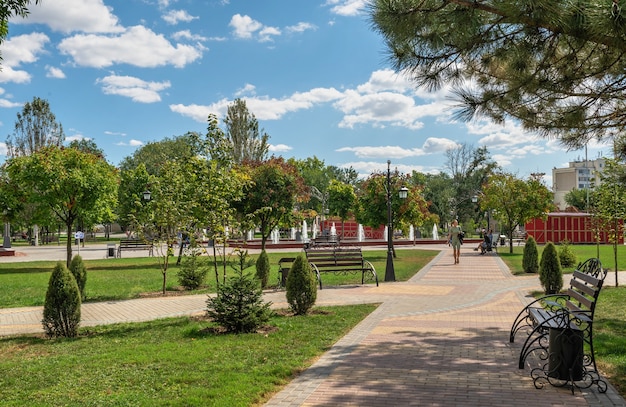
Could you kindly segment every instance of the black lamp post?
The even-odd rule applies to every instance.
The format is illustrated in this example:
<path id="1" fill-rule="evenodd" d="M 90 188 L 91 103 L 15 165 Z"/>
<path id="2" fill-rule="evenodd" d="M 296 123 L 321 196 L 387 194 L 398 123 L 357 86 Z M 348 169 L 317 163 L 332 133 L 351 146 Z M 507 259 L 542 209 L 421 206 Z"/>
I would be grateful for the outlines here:
<path id="1" fill-rule="evenodd" d="M 391 196 L 392 198 L 391 189 L 390 166 L 391 160 L 387 161 L 388 166 L 386 183 L 387 201 L 387 213 L 388 217 L 387 232 L 387 243 L 388 249 L 385 276 L 385 281 L 395 281 L 395 272 L 393 260 L 393 226 L 392 207 Z M 406 199 L 408 195 L 408 188 L 402 187 L 399 192 L 399 197 L 402 199 Z"/>
<path id="2" fill-rule="evenodd" d="M 143 192 L 143 200 L 146 201 L 150 201 L 151 199 L 151 192 L 148 190 L 147 190 Z"/>

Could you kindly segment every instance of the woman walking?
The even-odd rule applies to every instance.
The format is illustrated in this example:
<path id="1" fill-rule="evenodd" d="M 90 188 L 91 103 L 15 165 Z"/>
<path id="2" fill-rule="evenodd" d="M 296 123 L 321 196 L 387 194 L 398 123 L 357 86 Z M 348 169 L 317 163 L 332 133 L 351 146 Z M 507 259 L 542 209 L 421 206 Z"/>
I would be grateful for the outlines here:
<path id="1" fill-rule="evenodd" d="M 459 263 L 460 250 L 461 242 L 460 235 L 462 232 L 461 228 L 458 225 L 458 221 L 454 220 L 449 230 L 448 237 L 448 243 L 452 246 L 453 250 L 454 260 L 454 265 Z"/>

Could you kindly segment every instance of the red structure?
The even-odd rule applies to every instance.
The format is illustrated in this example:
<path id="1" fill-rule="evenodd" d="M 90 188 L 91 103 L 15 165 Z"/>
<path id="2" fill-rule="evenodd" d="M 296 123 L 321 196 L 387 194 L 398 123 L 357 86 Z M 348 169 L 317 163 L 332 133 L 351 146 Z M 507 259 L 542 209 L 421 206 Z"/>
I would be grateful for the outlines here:
<path id="1" fill-rule="evenodd" d="M 354 220 L 346 220 L 343 225 L 344 229 L 342 234 L 342 226 L 341 219 L 330 217 L 325 220 L 320 222 L 320 228 L 322 232 L 326 230 L 330 231 L 330 230 L 334 222 L 337 235 L 342 236 L 342 239 L 358 239 L 358 223 Z M 384 234 L 385 226 L 381 225 L 380 227 L 375 229 L 367 226 L 363 226 L 364 232 L 364 236 L 366 240 L 375 240 L 384 239 Z"/>
<path id="2" fill-rule="evenodd" d="M 587 243 L 592 244 L 597 243 L 594 234 L 591 214 L 587 213 L 554 212 L 548 214 L 547 220 L 539 219 L 533 219 L 525 225 L 525 231 L 536 240 L 537 244 L 544 244 L 550 241 L 554 243 L 559 243 L 566 240 L 573 244 Z M 601 230 L 599 238 L 601 243 L 609 243 L 609 234 Z M 624 243 L 623 234 L 619 239 L 620 244 Z"/>

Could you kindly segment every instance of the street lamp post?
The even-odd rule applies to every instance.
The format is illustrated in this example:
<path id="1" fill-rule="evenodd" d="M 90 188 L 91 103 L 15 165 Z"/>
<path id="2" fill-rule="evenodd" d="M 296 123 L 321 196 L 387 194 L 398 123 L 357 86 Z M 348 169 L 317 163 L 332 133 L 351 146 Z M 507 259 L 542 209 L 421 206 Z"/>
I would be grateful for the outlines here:
<path id="1" fill-rule="evenodd" d="M 386 268 L 384 281 L 395 281 L 395 272 L 393 260 L 393 230 L 392 203 L 391 201 L 392 195 L 391 191 L 390 160 L 387 161 L 388 166 L 386 183 L 387 203 L 387 214 L 388 218 L 387 229 L 387 247 L 388 245 Z M 408 188 L 402 187 L 399 192 L 399 197 L 402 199 L 406 199 L 408 195 Z"/>

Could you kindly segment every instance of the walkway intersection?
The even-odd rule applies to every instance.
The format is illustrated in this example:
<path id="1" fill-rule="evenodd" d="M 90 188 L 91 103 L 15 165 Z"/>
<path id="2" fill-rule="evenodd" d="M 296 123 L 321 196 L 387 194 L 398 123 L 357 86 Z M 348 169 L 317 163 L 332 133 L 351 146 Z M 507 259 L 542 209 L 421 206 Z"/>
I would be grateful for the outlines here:
<path id="1" fill-rule="evenodd" d="M 470 249 L 462 251 L 460 264 L 454 265 L 451 250 L 441 244 L 442 251 L 421 271 L 408 282 L 383 283 L 378 287 L 372 286 L 326 287 L 318 293 L 317 305 L 332 305 L 366 303 L 381 303 L 379 307 L 306 370 L 267 402 L 267 407 L 300 406 L 613 406 L 626 406 L 625 402 L 610 385 L 606 394 L 600 394 L 595 387 L 572 394 L 569 388 L 556 388 L 548 385 L 538 390 L 534 387 L 529 371 L 517 369 L 517 356 L 521 344 L 508 344 L 508 331 L 515 316 L 529 300 L 528 292 L 540 288 L 537 276 L 513 277 L 499 257 L 492 255 L 480 255 Z M 82 327 L 111 323 L 144 321 L 159 318 L 204 313 L 206 308 L 206 295 L 195 295 L 82 304 Z M 42 307 L 0 309 L 0 336 L 41 332 Z M 284 291 L 267 291 L 265 297 L 277 308 L 287 308 Z"/>

